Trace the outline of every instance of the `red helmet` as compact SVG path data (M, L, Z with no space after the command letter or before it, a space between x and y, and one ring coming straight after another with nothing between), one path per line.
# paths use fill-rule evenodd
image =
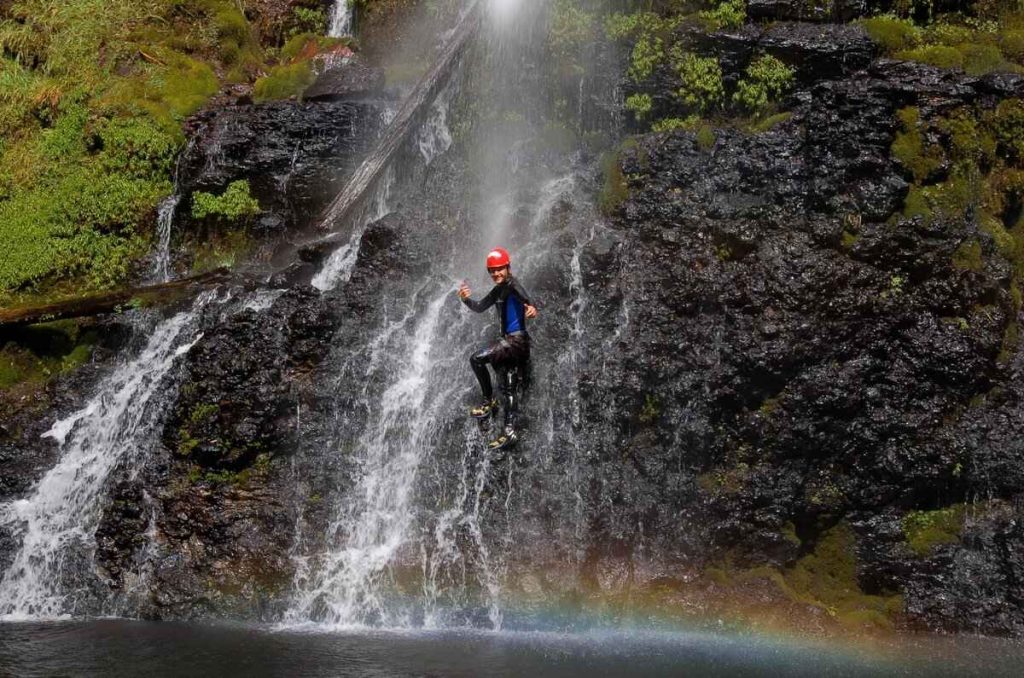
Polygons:
M508 252L503 248L498 247L493 249L488 255L486 261L486 267L489 269L503 268L504 267L510 266L510 257Z

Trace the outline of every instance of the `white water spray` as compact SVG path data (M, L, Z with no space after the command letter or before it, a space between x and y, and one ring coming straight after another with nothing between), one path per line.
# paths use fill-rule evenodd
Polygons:
M53 619L77 613L76 604L80 591L69 587L67 582L75 576L76 554L85 554L89 563L95 546L95 532L101 516L104 490L111 473L120 466L139 462L164 413L157 398L165 376L178 358L189 350L198 339L197 322L200 310L211 298L209 294L202 296L191 309L159 324L141 355L117 368L99 384L94 397L81 409L53 425L44 436L55 439L60 446L60 462L43 477L30 497L9 503L0 510L0 519L15 525L15 533L22 545L0 581L0 619Z
M332 290L339 284L349 280L358 257L360 242L367 226L389 214L392 210L391 199L396 175L393 167L389 167L382 178L372 200L359 217L348 242L333 252L311 282L313 286L322 291Z
M431 372L438 367L434 355L442 308L453 299L447 286L419 314L412 312L384 328L381 335L391 355L402 355L401 366L383 393L353 451L360 462L356 484L342 504L327 533L341 544L327 554L308 580L300 583L296 601L285 617L290 622L309 620L317 608L323 609L328 624L345 627L374 623L403 627L408 621L386 603L384 583L400 549L406 545L414 516L413 502L417 473L430 445L429 435L441 409L450 398L449 392L436 395L427 402ZM374 354L376 341L369 348Z

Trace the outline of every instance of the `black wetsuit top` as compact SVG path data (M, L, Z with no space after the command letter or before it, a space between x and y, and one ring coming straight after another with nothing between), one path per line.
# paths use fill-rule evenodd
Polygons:
M494 286L488 294L478 302L468 298L462 300L470 309L478 313L486 310L496 304L501 326L501 335L508 335L520 332L527 335L526 324L525 305L533 305L528 294L514 277L510 276L506 283Z

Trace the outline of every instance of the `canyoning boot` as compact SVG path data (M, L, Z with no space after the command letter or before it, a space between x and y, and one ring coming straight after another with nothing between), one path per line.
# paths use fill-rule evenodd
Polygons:
M491 451L506 449L515 445L518 441L518 435L515 430L510 427L506 427L501 435L488 444L488 450L493 450Z
M497 399L491 399L490 401L486 401L483 403L470 409L470 416L479 419L484 419L492 415L497 410L498 404Z

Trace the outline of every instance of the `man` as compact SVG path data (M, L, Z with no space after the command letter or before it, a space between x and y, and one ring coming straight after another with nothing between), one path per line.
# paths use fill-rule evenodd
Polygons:
M469 410L472 417L485 418L491 415L497 406L497 401L494 397L488 365L492 366L501 378L502 389L506 400L503 433L487 445L491 449L500 449L513 445L518 439L516 428L518 409L518 383L522 370L514 367L524 367L529 358L530 340L525 321L536 317L537 312L528 295L511 273L509 253L503 248L496 248L488 254L486 263L488 272L495 284L491 291L479 302L472 300L470 287L463 281L458 294L466 306L478 313L496 305L500 323L501 338L477 352L470 359L471 366L480 384L484 403Z

